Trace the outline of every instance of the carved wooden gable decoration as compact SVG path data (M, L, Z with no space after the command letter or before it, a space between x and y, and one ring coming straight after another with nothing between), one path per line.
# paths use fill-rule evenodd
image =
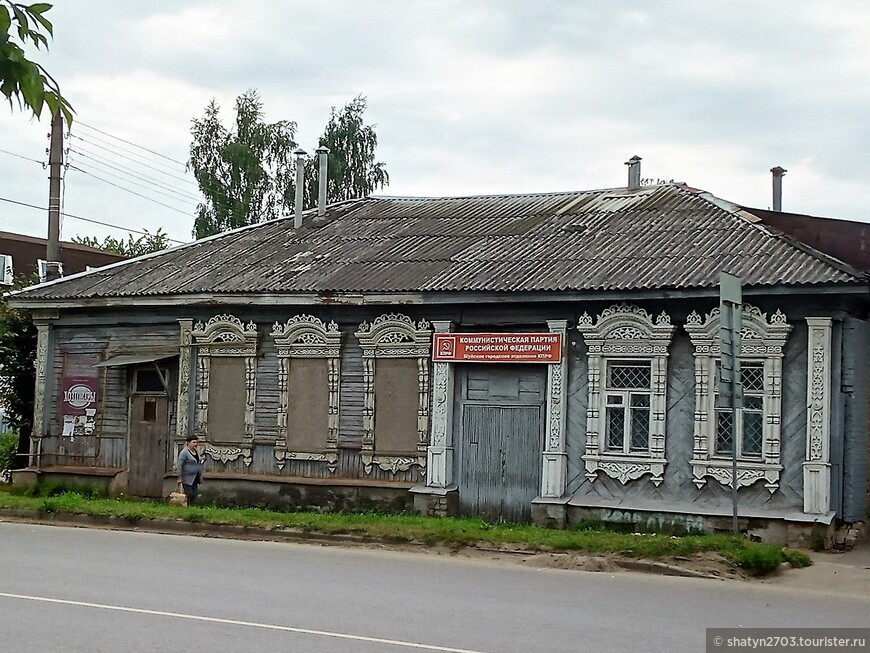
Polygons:
M744 457L738 461L738 486L749 486L762 479L771 494L778 490L781 471L781 429L782 369L783 349L792 327L779 309L769 318L756 307L744 304L742 312L741 345L741 362L759 361L763 370L763 418L761 452L756 458ZM720 309L716 308L703 319L694 311L688 316L685 328L694 346L696 402L694 435L693 468L694 483L701 489L705 484L708 476L729 488L733 483L732 454L717 456L715 449L717 423L715 406L716 364L721 354L719 343Z
M612 306L604 310L594 323L592 317L585 313L579 318L577 327L588 346L588 398L586 444L584 459L587 478L594 482L600 471L624 484L648 474L655 485L662 483L666 463L665 444L667 372L668 350L674 329L669 316L663 312L655 319L642 308L626 304ZM608 429L616 428L608 420L611 414L617 414L618 406L611 406L611 397L608 392L608 375L611 368L616 369L622 364L632 364L642 371L646 388L638 388L645 404L638 414L648 414L646 443L644 447L627 446L621 451L608 440ZM626 410L634 409L626 403ZM635 414L629 413L629 422Z
M339 402L341 341L342 335L337 324L333 321L327 324L315 317L307 315L297 315L283 324L275 323L271 334L277 346L278 361L279 411L277 416L279 435L274 450L279 469L283 469L286 460L304 460L325 462L330 472L335 472L338 462ZM327 366L327 386L322 391L328 393L328 415L325 448L321 451L298 451L288 447L288 418L293 400L289 392L289 380L293 358L324 359Z
M221 357L243 358L245 366L245 387L239 390L245 392L244 432L240 443L206 442L203 451L213 459L225 463L243 456L246 466L252 463L253 440L255 433L255 411L258 331L255 322L244 323L230 313L213 316L206 323L196 323L191 332L192 343L197 353L197 370L198 392L196 411L195 433L200 438L208 441L209 390L212 358Z
M425 319L416 324L407 316L400 314L384 314L370 323L364 322L355 334L361 345L364 364L364 377L365 399L363 414L363 425L364 433L361 453L366 472L370 473L373 465L394 473L407 470L414 466L425 468L429 428L431 335L431 326ZM375 378L377 367L377 360L387 358L406 358L417 359L417 392L418 396L416 450L402 455L378 455L375 450L376 426L375 393Z

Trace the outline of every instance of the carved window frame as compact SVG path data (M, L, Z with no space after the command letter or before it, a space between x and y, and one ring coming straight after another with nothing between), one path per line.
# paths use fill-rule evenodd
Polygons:
M763 438L761 458L738 459L738 487L749 486L763 479L771 495L778 489L782 470L781 445L782 364L785 344L792 328L783 312L778 309L769 319L758 307L743 304L741 334L741 361L762 362L764 379L763 416ZM711 477L727 488L733 485L732 456L715 456L716 428L717 424L715 410L716 363L721 355L719 343L720 309L716 308L703 319L695 310L688 316L685 328L694 347L695 369L695 404L693 457L691 463L693 470L693 481L700 490Z
M364 367L364 384L365 400L363 412L363 438L361 456L366 473L370 474L374 465L393 474L418 466L425 471L429 434L430 402L430 364L432 333L430 323L424 319L416 324L408 316L392 313L381 315L372 322L363 322L355 335L361 345ZM418 379L418 409L417 413L418 435L415 455L390 456L375 454L375 385L376 361L381 358L413 358L417 359Z
M312 315L296 315L283 324L276 322L271 333L277 348L278 368L279 409L277 419L279 436L273 448L278 468L283 469L287 460L324 461L330 473L336 471L339 457L338 448L340 388L340 364L342 335L336 322L332 321L327 324ZM289 374L293 358L326 359L328 380L328 406L327 439L325 448L318 452L287 449L288 429L288 418L290 405L289 386Z
M255 408L256 398L258 329L254 322L244 323L238 318L228 313L212 316L207 322L196 322L191 332L191 338L197 354L197 382L198 390L196 407L195 432L198 438L205 440L203 450L206 455L225 464L242 456L245 466L252 464L255 429ZM243 438L241 442L211 442L208 438L208 410L211 361L213 357L243 358L245 363L245 390L246 394Z
M579 318L577 327L588 347L588 399L585 453L583 457L587 478L594 483L600 471L624 484L649 474L655 487L663 483L666 460L666 428L668 351L675 328L667 314L663 312L656 318L641 307L621 303L605 309L594 323L592 317L585 313ZM621 361L649 361L651 366L651 405L650 444L648 453L637 452L625 453L607 450L605 438L607 393L603 391L604 377L609 364Z

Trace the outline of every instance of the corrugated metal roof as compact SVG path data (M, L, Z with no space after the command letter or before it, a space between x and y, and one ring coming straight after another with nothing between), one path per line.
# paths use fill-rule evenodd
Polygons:
M746 286L865 283L865 273L807 247L762 224L736 206L677 183L638 189L450 198L372 197L332 206L323 220L308 215L304 226L295 232L292 217L257 225L22 292L19 299L83 299L195 294L372 292L531 291L714 288L723 269L741 277Z

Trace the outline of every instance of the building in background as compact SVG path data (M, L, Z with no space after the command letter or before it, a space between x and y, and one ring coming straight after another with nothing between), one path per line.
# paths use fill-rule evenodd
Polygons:
M19 277L44 276L44 263L46 255L47 239L0 231L0 288L12 285L14 279ZM71 242L60 242L60 249L64 275L74 274L120 261L126 258L118 254Z

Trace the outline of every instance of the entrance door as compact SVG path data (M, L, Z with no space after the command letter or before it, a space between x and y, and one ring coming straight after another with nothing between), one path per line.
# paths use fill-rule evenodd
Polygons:
M130 400L129 454L128 471L128 492L135 496L158 497L162 495L163 478L166 471L167 447L169 436L169 399L161 385L155 385L152 375L156 375L156 370L133 370L133 393ZM160 370L165 375L167 370Z
M525 522L531 519L531 502L539 494L541 474L541 459L546 381L545 366L469 365L460 373L459 448L459 501L462 514L482 516L489 521Z

